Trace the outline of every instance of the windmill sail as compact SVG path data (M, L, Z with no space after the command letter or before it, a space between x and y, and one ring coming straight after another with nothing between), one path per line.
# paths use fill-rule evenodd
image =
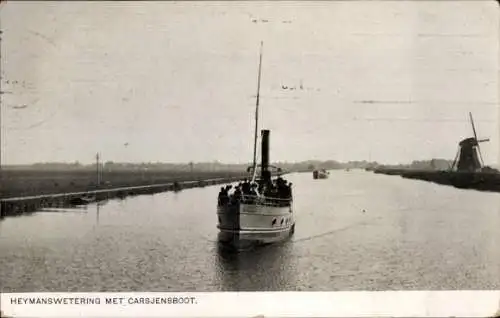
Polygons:
M482 169L484 162L480 148L480 143L482 142L489 141L489 139L478 139L476 129L473 118L471 113L469 111L469 117L471 124L473 133L473 137L467 138L462 140L459 144L458 162L455 160L452 167L456 165L457 171L478 171Z
M478 138L477 140L477 135L473 119L472 114L473 113L469 112L469 115L471 123L474 136L476 142L479 155L480 162L481 166L484 165L484 162L480 148Z

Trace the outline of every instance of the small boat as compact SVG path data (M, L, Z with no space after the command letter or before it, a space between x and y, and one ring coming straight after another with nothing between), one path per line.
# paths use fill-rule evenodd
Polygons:
M316 179L327 179L329 176L329 172L324 169L320 169L322 170L314 170L313 173L313 178Z
M295 225L293 206L292 184L282 178L280 169L269 164L269 140L270 130L261 130L261 164L257 165L256 160L260 82L262 58L262 41L261 44L256 107L253 165L247 169L250 181L246 181L235 187L234 192L230 194L232 184L221 188L217 209L218 222L217 227L219 229L218 242L239 249L262 244L267 244L282 241L288 238L294 233Z
M84 196L75 197L70 199L69 202L70 204L75 206L84 205L94 202L96 202L96 198L94 196L82 195Z

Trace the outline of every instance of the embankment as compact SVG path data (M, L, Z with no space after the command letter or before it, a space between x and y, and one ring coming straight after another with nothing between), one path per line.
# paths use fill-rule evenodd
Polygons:
M125 170L111 171L102 171L100 185L97 185L97 181L96 172L92 170L25 170L2 170L0 189L0 199L15 197L62 193L71 192L81 192L124 187L145 186L160 184L166 184L175 182L196 181L221 178L227 178L240 177L246 173L242 171L195 171L191 172L185 171L148 170L144 171Z
M467 172L445 171L419 170L387 168L377 168L372 171L375 173L390 175L398 175L404 178L421 180L464 189L472 189L482 191L500 192L500 174L492 172Z
M41 171L9 171L3 174L2 190L0 200L0 217L9 216L32 212L47 207L61 207L111 199L144 194L151 194L168 191L179 191L183 189L233 182L243 180L248 174L241 172L210 172L192 173L172 172L140 173L124 172L103 174L102 183L99 187L94 182L92 173L87 171L59 171L55 172Z

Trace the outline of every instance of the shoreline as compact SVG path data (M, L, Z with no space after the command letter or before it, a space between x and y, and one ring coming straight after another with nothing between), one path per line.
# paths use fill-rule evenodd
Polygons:
M430 182L448 186L452 186L456 188L474 190L488 192L500 192L500 173L490 172L463 172L449 171L427 170L418 170L395 168L377 168L372 170L373 173L397 176L407 179L412 179Z
M170 191L179 191L192 188L209 186L240 181L248 177L246 174L239 173L229 177L225 177L180 181L175 181L163 183L118 187L112 187L93 189L85 191L72 191L65 192L36 194L13 197L8 197L0 198L0 218L34 212L43 208L52 207L72 207L85 205L89 203L96 203L113 199L123 199L130 196L147 195Z
M0 200L10 198L76 192L85 192L97 190L102 190L125 187L144 186L173 183L176 182L197 181L221 178L230 178L244 175L245 171L195 171L191 172L187 171L175 171L161 170L139 171L128 170L116 171L103 171L100 175L100 182L97 181L97 175L95 171L85 170L6 170L2 171L0 189Z

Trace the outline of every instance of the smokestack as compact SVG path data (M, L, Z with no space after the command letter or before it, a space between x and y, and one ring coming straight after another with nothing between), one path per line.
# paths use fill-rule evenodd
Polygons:
M262 142L261 147L261 176L262 180L265 180L269 178L268 172L269 162L269 135L270 131L268 130L261 130Z

